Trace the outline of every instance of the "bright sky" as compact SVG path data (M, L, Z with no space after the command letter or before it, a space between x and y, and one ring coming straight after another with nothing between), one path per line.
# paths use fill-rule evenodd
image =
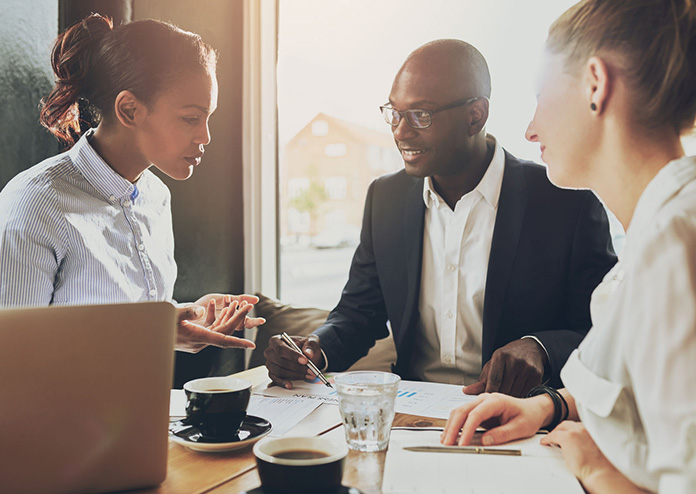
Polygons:
M552 21L576 1L569 0L280 0L278 81L279 127L280 149L320 111L388 134L389 130L377 108L386 102L394 76L409 53L426 42L440 38L459 38L476 46L487 60L492 76L491 114L486 130L498 138L502 145L519 157L539 161L539 146L525 141L524 132L535 108L534 82L548 28Z

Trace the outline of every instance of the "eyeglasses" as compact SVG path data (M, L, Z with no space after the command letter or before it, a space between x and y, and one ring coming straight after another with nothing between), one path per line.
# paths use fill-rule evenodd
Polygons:
M409 126L416 129L425 129L432 125L432 115L436 113L462 106L468 105L476 101L486 97L474 97L468 99L455 102L434 110L429 110L413 109L401 111L395 109L391 106L387 105L381 106L380 109L385 120L389 124L393 127L397 127L404 116Z

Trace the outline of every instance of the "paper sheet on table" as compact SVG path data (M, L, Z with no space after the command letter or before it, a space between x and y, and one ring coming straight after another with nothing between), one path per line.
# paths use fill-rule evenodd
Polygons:
M462 391L463 386L437 383L410 381L400 381L399 389L395 403L395 412L434 418L447 419L451 410L461 405L475 400L477 396L465 395Z
M273 428L269 436L279 437L284 435L318 407L321 403L317 401L280 397L266 397L252 394L246 414L264 418L272 424ZM183 390L173 389L171 393L170 404L170 417L185 417L186 396Z
M288 389L278 386L271 386L264 389L260 389L254 392L267 396L293 398L301 398L319 403L338 404L337 394L335 385L333 381L333 374L324 374L328 381L333 385L332 389L326 386L317 378L310 382L301 380L296 380L292 381L293 389Z
M405 446L439 445L439 432L427 431L405 431L397 430L391 432L390 442L385 463L382 490L384 494L419 494L425 492L432 494L476 494L484 492L488 494L518 494L523 493L546 494L583 494L583 490L578 481L567 468L558 450L538 444L542 435L510 443L499 447L521 449L523 456L505 456L481 454L465 454L430 452L415 452L403 450Z
M463 394L462 386L446 384L410 381L400 381L399 389L395 403L395 412L426 417L446 419L449 415L450 411L458 406L476 399L476 397ZM317 400L326 403L337 404L338 400L335 385L333 389L327 387L318 380L311 382L293 381L293 389L289 390L276 386L257 391L266 396L291 397ZM333 385L333 374L327 374L327 378Z

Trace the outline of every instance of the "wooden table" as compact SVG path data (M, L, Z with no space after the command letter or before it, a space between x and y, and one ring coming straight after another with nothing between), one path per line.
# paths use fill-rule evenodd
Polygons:
M168 473L165 481L159 488L130 491L135 494L193 494L197 493L234 494L255 488L260 485L253 454L251 448L223 453L203 453L194 451L170 441L168 455ZM381 494L381 486L386 452L372 453L363 453L350 451L346 459L343 481L344 485L358 488L366 494ZM397 413L393 425L412 426L444 425L445 420L417 417ZM265 366L234 374L237 377L249 379L256 385L269 382ZM345 441L342 426L339 425L321 433L337 441ZM315 413L320 413L321 406L302 421L311 421Z

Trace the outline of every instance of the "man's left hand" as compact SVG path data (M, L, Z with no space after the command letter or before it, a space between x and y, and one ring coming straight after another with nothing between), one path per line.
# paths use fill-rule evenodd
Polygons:
M543 348L533 338L525 338L513 341L495 351L489 361L484 365L478 382L462 388L464 393L475 395L485 392L490 393L497 392L523 398L532 387L542 384L545 367L548 363L548 358Z

